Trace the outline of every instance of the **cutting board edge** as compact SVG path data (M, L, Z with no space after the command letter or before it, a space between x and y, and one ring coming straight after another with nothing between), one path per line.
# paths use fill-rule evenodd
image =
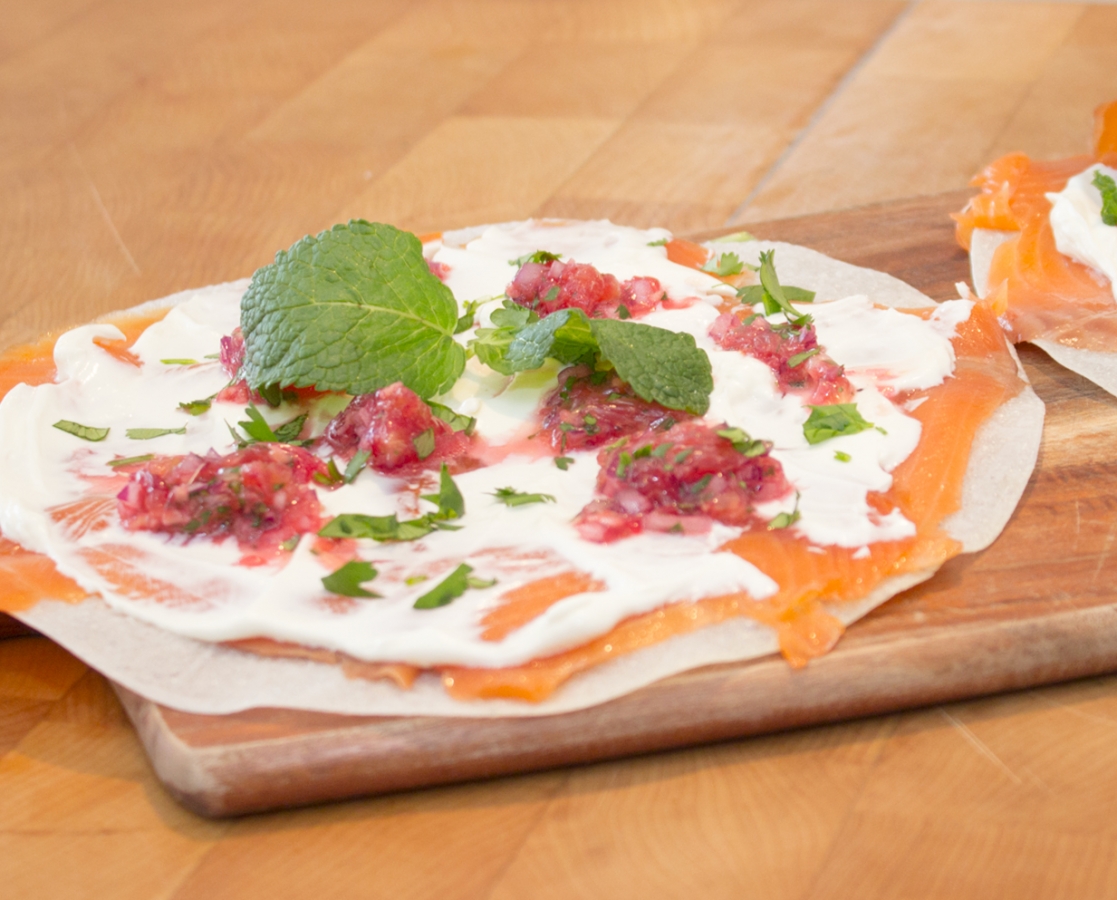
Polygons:
M1065 612L1039 620L980 622L962 630L956 625L931 629L901 641L869 642L815 661L804 672L794 672L779 658L687 672L601 706L559 716L486 720L485 734L473 734L477 719L354 719L354 724L302 734L212 746L193 746L170 726L161 707L114 684L159 778L180 803L203 816L218 818L286 807L587 763L887 713L1117 671L1117 629L1102 627L1117 617L1117 603ZM653 714L657 728L646 728L649 715L665 708L685 710L685 718L668 723ZM905 657L907 643L919 644L918 663ZM739 703L745 690L763 701L751 707ZM448 744L454 747L454 763L439 765ZM883 680L893 685L889 693L871 689ZM1024 646L1029 653L1006 652L1006 648Z

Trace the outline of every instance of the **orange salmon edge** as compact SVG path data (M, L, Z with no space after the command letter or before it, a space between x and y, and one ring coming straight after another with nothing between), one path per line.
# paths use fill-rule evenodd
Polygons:
M668 258L671 262L699 270L708 260L711 254L705 247L690 241L679 238L674 238L665 245Z
M441 239L444 233L438 230L437 232L433 232L416 235L421 244L427 244Z
M141 366L141 360L129 349L127 340L94 337L93 343L114 358L138 368Z
M1098 156L1110 153L1117 153L1117 100L1098 106L1094 112L1094 153Z

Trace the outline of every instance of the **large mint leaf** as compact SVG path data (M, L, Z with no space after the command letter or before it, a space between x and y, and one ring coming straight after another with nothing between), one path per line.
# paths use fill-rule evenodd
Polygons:
M696 346L693 336L670 331L645 324L606 319L592 319L589 324L600 348L600 355L614 366L618 375L643 399L656 402L666 407L702 415L707 411L713 384L711 364L705 352Z
M255 387L277 384L359 394L370 392L400 380L424 399L449 389L464 369L465 351L453 338L459 312L451 292L428 270L417 237L389 226L354 220L314 236L307 236L276 256L274 263L257 270L241 302L241 322L245 340L244 376Z

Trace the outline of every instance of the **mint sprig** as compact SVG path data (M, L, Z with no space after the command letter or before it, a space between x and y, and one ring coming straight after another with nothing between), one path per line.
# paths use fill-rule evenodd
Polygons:
M449 389L464 369L465 351L453 338L459 319L458 307L450 290L429 271L416 236L386 225L354 220L314 236L307 236L277 255L274 263L257 270L241 302L241 325L245 340L245 360L242 373L253 388L278 384L357 394L368 393L399 381L425 399Z
M692 336L637 322L608 319L589 319L578 309L560 310L543 318L508 301L503 309L494 312L492 320L496 327L479 330L477 339L470 345L481 361L504 375L539 368L549 357L565 364L596 361L597 368L612 367L641 399L700 415L706 412L713 387L712 371L708 355L696 345Z

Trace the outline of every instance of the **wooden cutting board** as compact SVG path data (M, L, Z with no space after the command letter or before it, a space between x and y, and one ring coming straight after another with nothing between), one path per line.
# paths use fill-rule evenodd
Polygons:
M709 667L675 676L615 701L576 713L529 719L457 719L357 717L260 708L228 716L193 715L163 707L116 687L159 776L171 793L199 814L222 816L597 760L883 712L1117 670L1117 553L1117 454L1111 449L1117 428L1117 401L1080 377L1059 368L1037 349L1022 347L1021 357L1047 409L1047 425L1038 468L1007 531L988 551L952 560L933 579L893 600L851 628L833 653L796 672L778 658ZM948 212L959 208L967 193L955 193L749 227L758 236L802 243L842 259L894 273L939 300L955 297L954 283L968 278L967 258L954 244Z

